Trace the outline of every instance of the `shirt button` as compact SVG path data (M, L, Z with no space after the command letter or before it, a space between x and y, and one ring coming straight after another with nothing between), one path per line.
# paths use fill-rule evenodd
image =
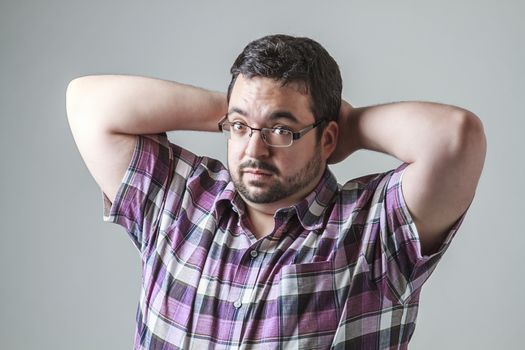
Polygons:
M254 258L258 256L258 252L256 250L252 250L250 253L251 257Z
M242 304L240 299L238 300L236 300L233 305L234 305L234 307L238 309L239 308L240 308Z

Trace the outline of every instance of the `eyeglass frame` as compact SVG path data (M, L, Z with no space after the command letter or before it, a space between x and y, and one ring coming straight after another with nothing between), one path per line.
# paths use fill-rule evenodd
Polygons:
M249 128L250 129L249 138L253 135L254 130L261 132L261 137L264 142L267 146L274 147L290 147L294 141L299 139L307 133L323 123L323 122L327 121L326 118L321 118L314 123L305 127L305 128L299 130L295 132L285 128L280 127L274 128L255 128L248 125L239 121L233 122L235 123L239 123ZM271 131L275 129L279 129L279 128L283 129L292 133L292 137L291 141L289 145L270 145L266 140L262 131L267 130ZM223 119L220 120L218 124L219 131L224 133L227 132L231 134L231 131L226 131L222 128L224 123L234 124L227 120L228 115L226 114Z

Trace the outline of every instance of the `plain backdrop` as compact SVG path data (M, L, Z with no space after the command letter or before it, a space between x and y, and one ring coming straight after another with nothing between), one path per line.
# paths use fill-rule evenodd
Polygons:
M1 349L132 349L136 310L141 279L139 255L122 227L102 222L102 199L100 190L84 164L74 142L66 117L65 92L68 82L78 76L109 73L143 75L182 82L226 92L231 64L247 42L268 34L279 33L310 37L320 42L339 63L343 78L344 96L357 107L395 101L421 100L457 105L472 111L482 119L488 143L487 158L473 204L446 254L422 290L419 314L410 349L520 349L524 310L523 224L524 212L524 118L525 6L523 1L263 1L128 1L0 0L0 219L0 344ZM360 151L332 168L340 182L396 167L401 161L380 152ZM204 154L225 160L226 143L219 133L169 132L169 138L198 154Z

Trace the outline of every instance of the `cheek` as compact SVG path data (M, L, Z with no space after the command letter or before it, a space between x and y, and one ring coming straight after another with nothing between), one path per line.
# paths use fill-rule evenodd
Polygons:
M306 165L311 159L314 155L311 149L298 149L283 155L278 158L278 165L282 172L286 174L294 174L303 169Z
M297 172L298 169L300 169L303 162L303 157L304 159L303 152L292 152L285 154L281 154L274 158L274 163L280 170L282 174L289 174Z

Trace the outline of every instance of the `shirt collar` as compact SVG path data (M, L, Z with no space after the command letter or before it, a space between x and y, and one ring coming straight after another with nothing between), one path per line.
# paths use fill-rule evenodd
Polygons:
M301 200L292 206L278 209L273 217L278 217L285 219L291 215L296 214L303 228L307 230L313 230L322 229L324 222L325 212L332 202L333 197L336 193L338 189L337 180L327 166L323 175L314 190ZM232 181L230 180L227 185L217 198L216 205L219 213L222 213L223 206L230 204L232 209L241 216L246 212L246 205L242 198L236 190Z
M244 214L246 210L245 208L245 204L242 198L236 190L234 184L230 179L223 191L219 195L217 198L216 205L217 209L223 209L224 206L231 205L231 209L235 212L239 214L240 216Z
M322 177L314 190L303 199L291 207L295 212L303 228L309 230L315 230L323 228L325 213L328 207L332 204L334 196L339 188L335 177L327 166Z

